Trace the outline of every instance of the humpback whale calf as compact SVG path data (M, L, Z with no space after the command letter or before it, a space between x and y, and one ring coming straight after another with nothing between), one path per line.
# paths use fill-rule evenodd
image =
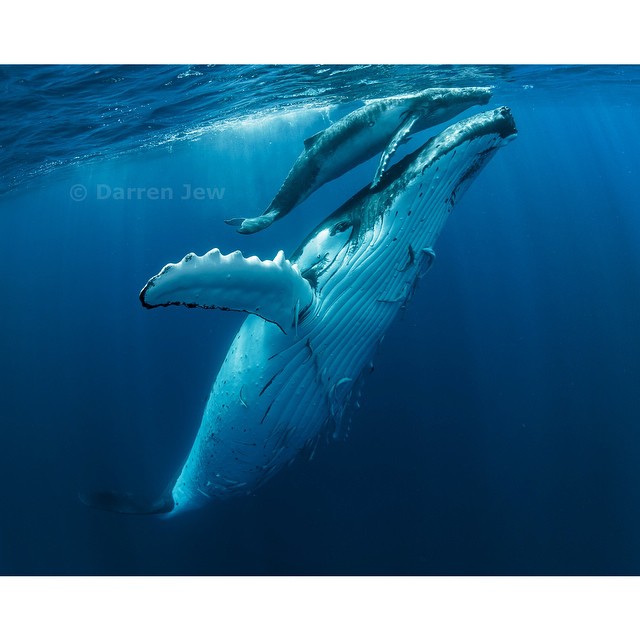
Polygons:
M177 478L159 499L148 501L113 492L97 492L81 497L89 506L126 513L179 513L231 496L250 493L300 454L311 455L319 438L328 434L339 438L344 427L345 408L356 398L362 378L391 323L411 297L418 282L434 262L434 245L456 201L496 151L517 135L514 119L506 106L469 117L450 126L389 169L375 187L365 187L315 228L288 261L281 250L272 261L244 256L238 251L225 256L216 248L201 256L189 254L176 264L168 264L142 288L139 299L147 309L172 305L241 311L248 314L231 345L214 382L193 446Z
M410 132L418 132L447 121L472 106L486 104L492 95L489 87L470 87L466 88L431 88L415 94L377 99L354 111L304 142L305 148L296 161L278 192L265 211L259 216L251 218L234 218L224 221L237 227L240 233L251 234L270 226L274 221L285 216L324 184L339 177L356 166L378 154L382 154L371 187L375 187L380 180L392 156L399 145L407 142Z

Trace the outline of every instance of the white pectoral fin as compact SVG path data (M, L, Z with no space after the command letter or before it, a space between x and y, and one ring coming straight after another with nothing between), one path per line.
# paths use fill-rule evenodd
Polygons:
M391 158L394 154L398 146L404 142L416 122L420 118L419 114L412 114L407 117L396 131L382 154L372 183L371 188L375 187L380 181L386 169Z
M151 278L140 293L140 300L146 308L174 305L238 311L259 315L268 321L276 324L286 333L297 324L297 313L307 308L314 298L314 292L308 281L299 274L297 267L285 259L283 251L279 251L274 260L261 260L254 256L246 258L238 251L225 256L216 248L201 256L190 253L178 263L166 265L159 274Z

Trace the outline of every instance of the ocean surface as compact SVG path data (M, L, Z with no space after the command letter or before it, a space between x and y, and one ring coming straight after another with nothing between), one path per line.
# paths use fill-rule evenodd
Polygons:
M0 318L0 575L640 575L640 66L212 66L0 66L0 287L3 303ZM239 314L180 308L143 310L137 293L166 263L216 248L272 259L280 248L289 256L313 227L371 180L378 162L375 158L322 188L288 216L261 233L243 237L222 220L260 214L273 197L302 148L302 141L369 100L428 88L493 85L493 100L460 116L503 105L511 107L519 133L515 141L497 153L456 206L436 246L436 264L386 336L344 442L322 442L313 460L300 459L254 493L173 518L122 515L85 508L77 494L103 488L158 495L182 464L193 442L213 379L242 320ZM416 133L394 161L445 127Z

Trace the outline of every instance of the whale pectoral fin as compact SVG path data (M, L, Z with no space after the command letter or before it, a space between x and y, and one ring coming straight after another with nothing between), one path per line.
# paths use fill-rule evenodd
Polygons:
M286 333L297 324L297 314L305 310L312 302L314 293L310 283L300 275L297 267L284 258L284 253L280 250L273 260L261 260L254 256L246 258L238 251L225 256L216 248L201 256L190 253L178 263L166 265L159 274L150 279L140 293L140 300L146 308L175 305L246 312L257 315L277 325Z
M407 141L406 139L420 116L419 114L410 114L403 122L394 134L386 148L382 154L372 183L371 188L375 187L380 181L392 156L393 156L399 145Z

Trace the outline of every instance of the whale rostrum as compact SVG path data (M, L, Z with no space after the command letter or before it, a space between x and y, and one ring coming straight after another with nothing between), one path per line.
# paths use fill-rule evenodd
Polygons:
M420 279L433 264L437 239L455 203L497 150L516 136L515 122L508 107L500 107L456 122L383 173L378 183L364 188L316 227L287 261L280 251L272 261L243 256L238 252L225 256L215 249L201 257L190 254L177 263L166 266L146 284L139 297L146 308L173 305L246 311L248 315L232 342L215 380L193 445L181 471L161 498L147 503L111 492L91 494L83 499L92 506L129 513L179 513L226 497L250 493L299 455L312 455L321 436L341 437L346 429L345 409L356 402L361 383L384 336L401 309L410 300Z

